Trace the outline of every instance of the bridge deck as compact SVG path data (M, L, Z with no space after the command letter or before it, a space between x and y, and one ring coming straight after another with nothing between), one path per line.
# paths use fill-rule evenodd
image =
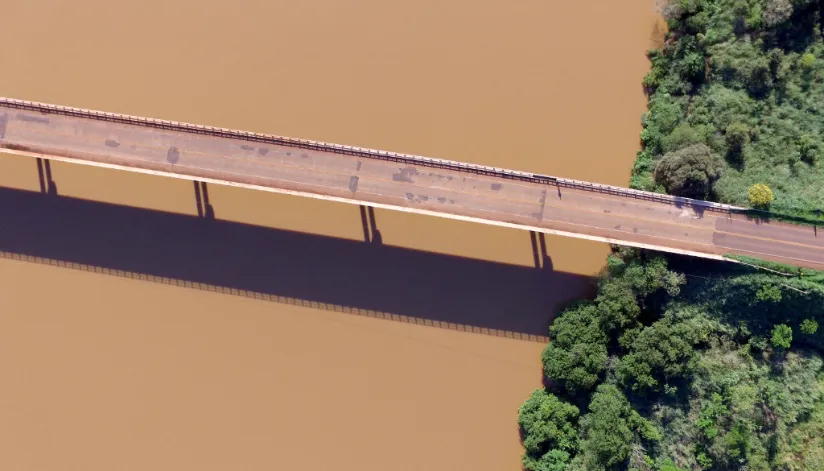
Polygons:
M587 184L525 173L307 141L115 115L0 99L0 147L8 152L31 156L250 188L459 219L712 258L731 252L824 270L824 241L813 228L773 223L758 223L730 214L719 205Z

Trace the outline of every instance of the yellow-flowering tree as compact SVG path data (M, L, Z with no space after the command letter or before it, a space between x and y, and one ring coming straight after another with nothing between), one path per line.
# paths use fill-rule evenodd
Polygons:
M748 191L749 200L751 204L757 207L766 207L775 199L772 191L766 184L759 183L750 187Z

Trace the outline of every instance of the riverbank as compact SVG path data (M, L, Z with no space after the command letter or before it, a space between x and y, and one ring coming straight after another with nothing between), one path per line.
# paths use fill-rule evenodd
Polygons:
M621 248L615 250L600 278L596 297L570 307L554 321L542 360L551 389L538 388L519 410L519 424L525 435L524 467L531 470L765 470L819 470L824 466L824 375L822 368L824 297L819 272L778 273L780 266L749 259L750 265L723 264ZM653 68L643 82L651 95L641 137L644 145L634 165L632 183L635 187L741 205L765 206L789 214L808 212L819 204L821 194L818 138L808 134L820 126L817 104L823 89L820 73L822 37L818 27L822 13L818 2L773 0L747 3L722 0L717 2L670 2L663 8L671 29L663 48L650 53Z

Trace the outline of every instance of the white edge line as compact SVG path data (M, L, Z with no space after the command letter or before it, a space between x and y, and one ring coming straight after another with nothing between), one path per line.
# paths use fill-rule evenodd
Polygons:
M388 156L416 161L442 164L470 169L528 178L539 177L549 178L591 191L598 188L616 192L625 197L640 196L669 200L670 204L685 204L702 206L719 210L742 210L746 208L725 204L621 187L522 171L456 161L446 159L422 156L319 141L217 127L116 113L43 103L17 99L0 97L0 107L4 103L50 109L54 111L74 113L85 115L82 119L99 119L103 117L161 125L179 127L181 132L211 131L238 135L234 138L260 138L286 141L293 145L308 145L332 148L329 152L340 150L360 152L380 156Z
M199 181L226 186L313 198L316 199L391 210L425 215L523 230L527 230L555 235L659 251L723 261L732 261L721 255L678 249L617 239L525 225L452 214L380 203L368 202L352 199L299 191L275 188L208 178L190 176L161 171L151 170L83 160L19 151L12 151L5 149L0 149L0 153L53 160L89 166L160 176L192 181Z

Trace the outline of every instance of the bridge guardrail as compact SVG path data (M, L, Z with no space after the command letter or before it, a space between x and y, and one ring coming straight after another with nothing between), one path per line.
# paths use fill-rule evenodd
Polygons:
M92 110L0 97L0 106L46 113L53 113L84 118L88 118L176 131L202 134L227 138L240 138L245 140L361 156L395 161L407 164L420 165L469 172L489 176L494 176L536 183L549 184L627 197L636 198L676 205L697 206L716 211L726 212L746 209L740 207L724 204L595 183L514 170L415 155L337 144L201 125Z
M688 198L639 190L589 182L562 178L556 178L558 184L575 188L585 189L589 191L594 191L661 202L678 206L699 206L716 211L725 212L745 210L746 208L732 205Z

